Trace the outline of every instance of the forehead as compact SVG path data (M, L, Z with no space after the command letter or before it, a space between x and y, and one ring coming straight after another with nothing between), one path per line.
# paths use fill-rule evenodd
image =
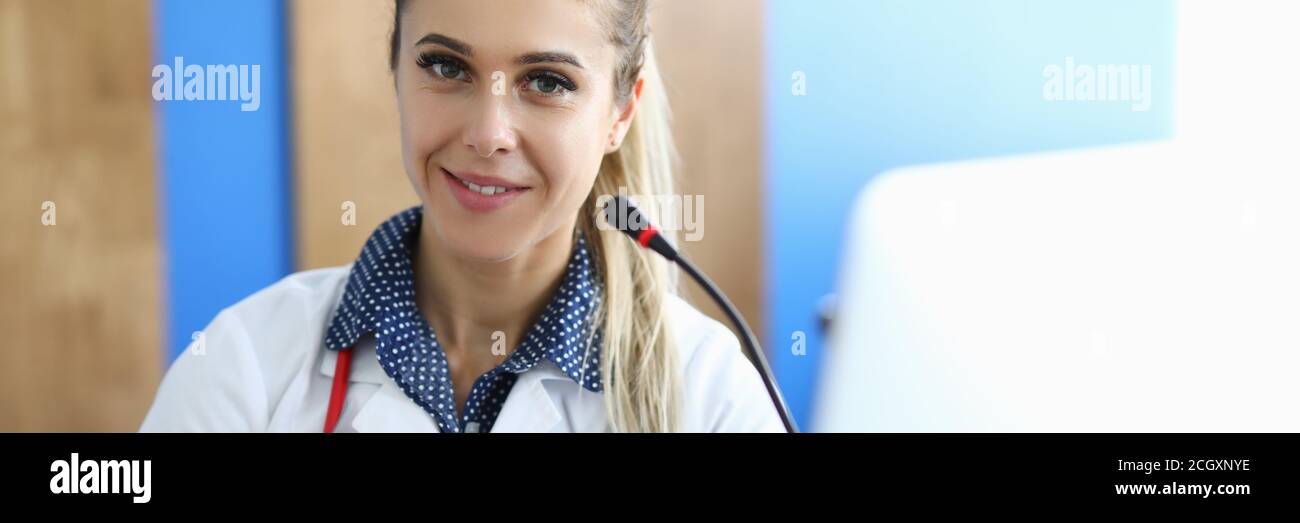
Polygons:
M589 0L412 0L402 18L402 46L410 46L428 33L438 33L461 41L472 47L475 59L506 60L522 54L549 51L561 51L575 55L589 70L594 65L603 65L613 60L615 53L599 15L597 3Z

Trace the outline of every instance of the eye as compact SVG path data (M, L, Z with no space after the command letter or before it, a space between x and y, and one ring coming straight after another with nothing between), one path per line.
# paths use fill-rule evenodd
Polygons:
M418 56L416 62L417 66L430 72L441 79L452 81L469 81L468 72L468 68L459 60L450 56L437 54L423 53Z
M537 92L543 96L559 96L569 92L577 91L577 86L572 82L563 76L547 71L538 71L530 74L526 77L526 85L527 89Z

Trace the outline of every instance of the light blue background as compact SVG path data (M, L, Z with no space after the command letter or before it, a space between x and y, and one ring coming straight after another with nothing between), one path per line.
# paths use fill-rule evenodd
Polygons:
M823 348L815 311L820 297L833 291L847 212L857 192L877 173L904 165L1166 138L1172 133L1175 11L1173 1L932 0L928 1L768 0L766 13L765 144L766 287L766 345L785 395L801 426L809 426L814 387ZM1067 56L1079 64L1131 64L1152 66L1152 105L1148 112L1133 112L1127 102L1050 102L1043 100L1043 68L1053 63L1063 67ZM790 349L796 330L807 334L807 355L795 357ZM791 95L792 74L800 70L806 75L807 96Z

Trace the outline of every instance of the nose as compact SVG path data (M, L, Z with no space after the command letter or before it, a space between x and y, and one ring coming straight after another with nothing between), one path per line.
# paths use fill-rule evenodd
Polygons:
M475 115L465 130L462 143L474 150L481 158L489 158L498 152L505 154L517 147L517 138L507 101L508 97L486 93L481 104L475 111Z

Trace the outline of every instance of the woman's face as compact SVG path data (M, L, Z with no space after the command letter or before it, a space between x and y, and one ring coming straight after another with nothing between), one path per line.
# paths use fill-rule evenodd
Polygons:
M504 260L516 256L563 227L566 235L591 189L603 156L617 148L633 111L617 107L613 84L617 53L589 2L574 0L414 0L401 17L401 39L395 74L405 168L425 208L425 223L454 254L482 260Z

